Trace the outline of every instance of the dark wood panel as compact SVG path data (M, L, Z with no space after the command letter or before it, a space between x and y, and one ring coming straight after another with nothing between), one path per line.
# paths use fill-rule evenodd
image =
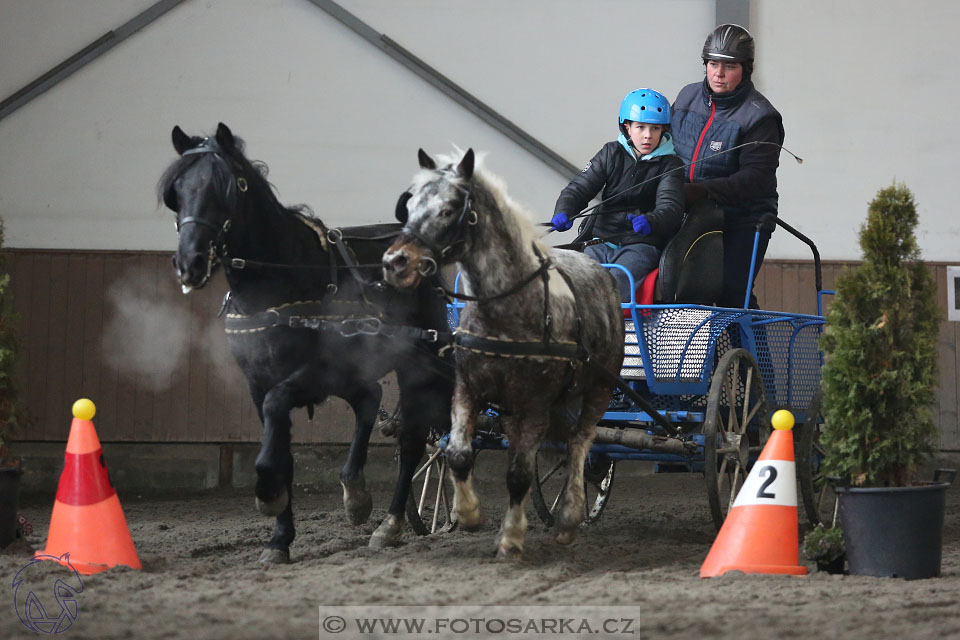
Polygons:
M181 350L176 366L171 369L165 380L166 384L157 393L157 397L154 403L152 439L161 442L177 439L184 439L183 425L186 424L189 408L185 400L189 386L188 367L193 338L189 331L189 303L187 297L182 294L168 256L159 254L155 259L155 274L158 300L172 326L167 326L167 330L176 340L176 349Z
M70 310L68 306L68 290L69 255L63 254L54 254L50 258L48 293L48 310L49 326L47 335L48 345L48 355L45 365L47 381L44 396L44 403L51 413L43 429L45 439L65 439L69 433L70 409L74 399L67 402L67 392L65 388L66 374L65 355L70 346L68 335L71 319Z
M953 356L953 363L944 362L945 369L940 370L940 394L939 399L940 415L939 426L941 437L941 449L960 450L960 322L953 321L943 323L947 327L941 326L941 341L949 345L947 352L952 348ZM945 361L941 355L941 362Z
M106 260L85 259L84 276L81 286L83 305L81 312L83 320L82 355L82 375L80 396L92 399L101 399L106 386L100 339L104 317L104 272Z
M101 325L95 329L97 336L95 340L99 356L100 387L98 396L90 396L98 408L96 423L101 440L133 440L132 436L125 433L122 428L123 417L118 417L122 403L121 380L125 377L105 359L106 350L115 348L116 338L113 334L113 323L118 321L116 309L110 298L110 292L121 286L128 263L128 256L121 254L103 256L103 273L100 282L101 288L96 294L101 298Z
M261 426L243 377L227 350L222 321L217 315L226 285L220 274L205 288L183 296L171 273L168 254L156 252L74 252L11 250L8 255L21 349L18 369L24 401L38 421L18 437L23 439L61 441L67 438L72 401L84 395L97 403L96 425L102 441L208 442L258 442ZM140 291L140 313L167 318L183 336L183 357L163 376L152 376L111 365L104 353L125 338L115 298L130 287ZM812 261L767 260L757 280L756 291L763 309L813 313L816 309ZM960 348L960 323L943 321L938 342L940 382L933 414L941 432L941 447L960 450ZM294 442L347 442L353 429L353 416L346 404L334 399L318 408L315 421L307 421L305 411L294 412ZM823 287L831 290L844 263L830 261L823 264ZM937 280L938 301L945 308L945 265L931 264Z
M89 395L83 388L83 371L86 365L83 355L85 324L85 285L87 265L91 262L82 255L72 254L67 257L65 280L67 294L60 302L64 307L66 318L65 332L66 340L61 359L63 363L63 376L60 411L68 418L72 418L72 405L78 399Z
M187 393L185 397L188 407L187 421L185 425L189 439L201 441L205 441L207 434L207 413L210 408L207 399L207 383L210 376L209 365L202 346L204 342L203 336L204 320L207 311L202 295L195 291L186 296L190 310L190 334L194 340L193 345L189 353L189 359L187 372L188 384Z
M20 312L21 320L20 326L24 332L24 357L27 362L27 381L23 386L27 410L31 412L36 419L31 426L28 434L23 435L28 438L49 439L46 431L49 421L46 400L46 388L48 383L46 365L50 351L49 346L49 326L50 318L49 299L50 261L48 256L35 256L31 266L32 270L29 277L32 294L27 307Z
M127 292L139 286L142 279L140 260L138 254L122 255L120 270L111 282L107 291L108 295L109 320L108 328L104 333L105 346L122 354L132 347L130 335L135 332L128 325L136 311L136 305L128 299ZM104 439L113 440L138 440L135 421L137 406L137 396L141 382L135 368L125 361L116 362L117 370L117 383L116 404L111 415L114 421L101 426ZM129 353L130 358L136 354Z

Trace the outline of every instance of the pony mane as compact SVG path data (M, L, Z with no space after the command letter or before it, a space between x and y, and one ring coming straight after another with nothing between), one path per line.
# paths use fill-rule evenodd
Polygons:
M240 166L245 177L252 188L263 197L267 199L273 210L290 215L301 215L322 224L307 204L300 204L285 206L278 200L276 186L267 180L269 168L265 161L248 159L245 155L245 140L234 135L234 150L223 149L223 155ZM202 158L203 154L181 155L165 170L158 181L156 191L158 205L162 202L163 196L176 179ZM222 163L213 163L213 179L218 192L229 198L235 198L235 175Z
M508 195L506 182L502 177L489 171L485 166L486 152L480 152L475 155L474 173L471 181L475 188L479 187L504 215L504 219L514 227L515 235L524 247L530 247L531 243L536 243L540 251L546 254L552 249L543 242L538 231L532 222L533 217L528 209ZM414 185L418 186L435 179L437 172L443 173L449 181L463 188L467 188L467 182L455 174L456 167L464 156L464 151L454 144L453 151L447 154L437 154L438 171L423 169L414 176Z

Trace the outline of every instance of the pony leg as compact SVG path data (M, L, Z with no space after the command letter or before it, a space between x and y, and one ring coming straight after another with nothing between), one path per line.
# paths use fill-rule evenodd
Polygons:
M261 412L263 423L261 447L255 462L257 477L255 492L257 508L265 515L279 516L286 508L289 501L293 464L291 449L291 426L290 411L297 406L303 406L314 400L303 392L316 384L311 384L317 375L314 369L307 367L301 369L265 393Z
M386 516L368 542L371 549L397 545L405 523L405 511L411 488L413 476L424 453L426 440L431 430L446 432L449 427L452 379L442 376L425 376L425 367L411 359L410 366L399 367L396 371L400 390L400 405L402 418L397 433L399 452L399 469L393 497Z
M281 387L276 387L267 393L263 407L264 418L260 449L255 462L257 480L255 489L256 505L259 511L265 515L278 516L285 510L289 502L288 479L292 475L293 461L290 448L291 436L291 423L289 412L292 407Z
M295 532L292 508L292 503L288 500L286 508L276 516L276 522L273 535L259 557L259 562L263 564L284 564L289 562L289 547L295 537ZM250 387L251 397L256 408L261 422L265 421L263 408L265 393L259 388L251 383ZM292 495L292 477L288 486L288 495Z
M527 523L525 512L525 505L533 475L533 457L529 450L515 450L512 445L509 455L510 459L507 475L507 486L510 498L509 507L501 526L497 543L497 558L503 560L519 559L523 552Z
M295 532L292 507L292 477L287 486L288 493L291 497L287 502L286 508L276 518L276 523L272 537L263 550L258 560L262 564L287 564L290 558L289 548L295 537Z
M484 519L480 506L480 501L473 487L472 468L474 458L472 444L472 439L476 424L477 414L477 405L459 381L455 385L451 415L451 435L445 454L454 476L455 487L453 505L453 510L461 526L468 531L475 531L482 526Z
M354 390L345 400L352 406L356 419L356 425L347 460L340 474L340 481L343 488L343 502L345 511L351 524L358 525L367 521L372 510L372 499L370 493L366 490L363 470L366 460L369 440L382 396L382 390L378 382Z
M561 544L570 544L575 540L578 526L585 520L584 466L587 454L595 436L595 425L601 418L609 403L610 393L609 388L589 390L583 402L576 430L568 440L568 480L566 490L555 521L556 541Z
M412 479L418 463L423 456L425 449L425 438L415 429L407 429L408 425L404 424L398 436L400 466L392 503L385 518L374 532L369 541L368 547L378 549L397 545L405 525L405 504L409 496Z

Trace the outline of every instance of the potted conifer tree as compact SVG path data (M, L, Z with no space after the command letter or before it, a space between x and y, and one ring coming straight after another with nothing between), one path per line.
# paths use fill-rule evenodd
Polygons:
M921 578L939 576L946 482L918 483L915 476L930 456L937 433L930 414L936 383L936 344L941 313L936 304L933 281L921 258L915 235L918 217L912 192L903 185L896 183L878 192L859 235L863 264L840 274L835 284L836 293L821 341L826 357L823 372L823 409L825 423L821 437L826 475L838 478L839 514L844 533L848 566L851 574Z

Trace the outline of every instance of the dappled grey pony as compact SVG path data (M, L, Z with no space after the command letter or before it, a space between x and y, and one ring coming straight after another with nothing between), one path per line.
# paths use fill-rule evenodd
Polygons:
M571 543L584 516L583 465L598 422L608 405L623 356L623 322L613 278L601 266L581 253L552 249L540 241L527 215L509 198L500 180L476 167L472 148L461 158L441 158L440 165L420 149L420 171L397 205L397 216L404 224L403 233L383 256L384 278L396 287L413 287L443 264L457 262L462 274L465 304L454 340L456 378L452 412L452 433L445 453L455 477L454 511L461 525L470 530L479 527L484 519L472 483L472 438L478 416L486 407L495 406L510 444L507 480L510 502L497 542L499 558L517 557L522 553L527 523L523 506L531 485L536 449L545 438L567 444L571 474L555 525L557 542Z

